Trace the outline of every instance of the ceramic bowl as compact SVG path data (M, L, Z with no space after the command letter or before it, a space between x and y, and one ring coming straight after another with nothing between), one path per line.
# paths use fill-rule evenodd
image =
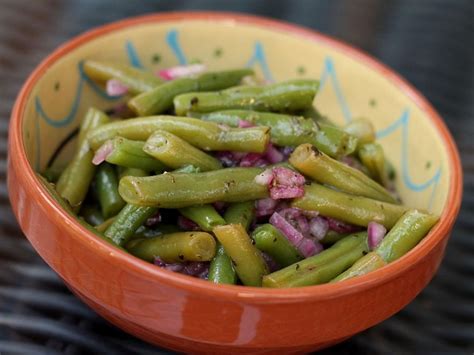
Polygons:
M462 190L462 174L459 157L454 142L442 120L426 99L396 73L354 48L304 28L264 18L228 13L165 13L129 19L100 27L71 40L52 53L35 69L20 92L12 114L9 141L8 185L13 209L24 233L42 258L56 271L75 294L106 319L126 331L154 344L177 350L199 352L286 352L315 350L337 343L388 318L409 303L429 282L439 267L449 235L459 209ZM278 81L293 78L319 78L322 84L314 103L320 112L342 125L358 117L367 117L375 124L378 139L397 171L396 185L405 203L440 214L440 221L422 242L401 259L368 275L340 283L292 289L264 289L236 286L220 286L164 270L133 257L96 238L63 210L42 185L35 175L53 161L65 161L70 158L74 144L71 138L88 106L106 109L118 103L84 74L81 61L88 58L111 59L155 71L161 68L200 61L212 69L252 67L265 79Z

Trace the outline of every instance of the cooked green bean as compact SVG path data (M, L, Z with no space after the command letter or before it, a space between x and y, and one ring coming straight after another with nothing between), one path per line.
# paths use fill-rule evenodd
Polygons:
M130 253L144 260L151 262L157 257L167 263L181 262L186 261L209 261L215 256L216 242L212 235L207 232L180 232L162 235L158 237L142 239L135 239L126 244L126 248Z
M401 217L373 252L366 255L357 262L350 268L332 280L332 282L337 282L365 274L382 267L387 264L396 260L401 257L418 244L421 239L426 235L439 218L430 214L423 213L417 210L409 210Z
M292 206L306 210L318 211L321 215L334 218L357 225L366 227L371 221L375 221L390 229L408 208L404 206L392 204L363 197L351 195L328 188L314 183L305 187L305 195L293 201Z
M160 79L151 73L125 65L118 63L87 60L84 63L84 72L93 79L104 82L110 79L116 79L125 85L131 93L135 94L145 92L153 89L162 83Z
M116 216L114 216L109 218L99 225L95 226L95 228L98 232L103 233L114 221ZM118 245L114 243L113 240L104 236L104 238L108 240L111 243L115 245Z
M162 208L178 208L221 201L226 202L239 202L268 197L268 187L255 182L255 177L263 172L263 168L231 168L194 174L172 173L167 173L156 176L146 177L125 177L120 181L119 188L120 195L129 203L145 206L154 206Z
M324 237L324 238L320 240L320 243L324 245L333 244L337 242L342 239L348 235L348 233L339 233L335 231L331 230L328 230L328 231Z
M224 150L248 152L256 152L260 153L264 152L268 144L270 136L268 127L256 127L240 129L238 128L227 128L212 122L206 122L198 119L185 117L163 116L150 116L113 122L93 130L88 135L88 139L92 148L96 149L106 141L116 136L120 136L134 140L147 140L154 131L163 130L172 133L198 148L205 150Z
M96 207L92 205L82 205L80 210L80 214L84 219L87 223L93 226L97 226L103 223L104 222L104 218L102 215L100 210Z
M293 112L305 109L311 106L319 86L319 82L315 80L299 79L263 86L241 86L217 92L213 92L189 93L176 96L173 101L175 109L176 115L186 115L187 112L191 111L204 113L229 109L246 109L258 111L279 112Z
M155 158L171 168L176 169L191 165L198 168L202 171L216 170L222 168L222 166L219 160L201 151L185 141L169 132L158 130L153 133L148 139L143 147L143 151L150 156Z
M201 169L192 165L187 165L181 168L176 169L171 172L175 173L189 173L187 174L197 173L201 172Z
M387 168L384 154L383 149L381 145L377 143L371 143L369 144L365 144L361 146L358 152L358 155L363 165L368 169L370 174L374 180L385 186L388 186L390 179Z
M254 239L256 247L262 251L270 255L282 268L300 261L303 257L293 245L291 245L287 238L277 229L272 224L265 224L256 228L252 234L252 238Z
M91 182L92 182L96 168L92 162L93 154L89 146L88 141L84 138L86 134L95 128L109 121L108 116L96 109L90 108L87 113L80 130L80 138L78 148L76 153L68 166L61 175L57 183L56 188L60 196L70 203L73 208L78 208L86 196Z
M118 189L118 179L114 167L107 163L102 163L98 168L95 178L95 182L97 191L97 195L103 216L107 218L114 216L124 207L125 203L119 194ZM123 179L131 178L133 177L126 177Z
M126 204L119 213L112 224L105 230L104 235L113 240L115 244L123 246L127 243L141 225L150 217L158 211L158 209L154 207L145 207L128 204Z
M245 201L243 202L239 202L231 204L227 209L224 215L225 221L229 224L239 224L243 226L247 231L254 218L255 214L255 206L253 201Z
M263 277L263 287L295 287L315 285L327 282L348 268L364 255L368 252L367 237L367 232L361 232L346 237L327 249L313 256L286 267Z
M223 246L219 243L218 243L215 257L212 260L209 269L208 281L219 284L236 284L237 280L237 276L231 258L227 255Z
M370 252L358 260L348 269L340 274L336 277L330 281L331 283L346 280L354 277L363 275L380 268L387 264L380 255L375 252Z
M48 182L52 183L56 183L61 175L64 171L67 168L64 166L52 166L47 168L43 171L42 175Z
M182 215L196 223L204 231L212 231L214 227L218 225L225 224L225 221L219 214L212 205L206 204L204 205L198 205L181 208L180 207L179 211Z
M145 171L140 169L132 168L127 168L119 167L119 179L124 178L122 177L128 176L143 177L148 176L148 173Z
M149 228L145 226L142 226L137 229L133 236L134 240L136 238L149 238L156 237L181 231L179 227L177 225L173 224L166 224L160 223L159 225L153 228Z
M106 161L112 164L128 168L132 168L139 169L150 172L152 171L158 173L164 171L166 167L162 162L147 154L144 150L145 142L131 140L121 137L116 137L107 141L97 150L96 155L104 155L105 161Z
M373 124L369 120L361 118L362 119L357 119L352 121L345 126L344 130L350 134L358 138L359 148L364 144L374 142L376 137L375 134L375 130Z
M180 78L163 83L150 91L141 94L131 99L128 103L129 107L140 116L145 116L164 112L173 106L173 99L178 95L198 91L209 91L225 89L232 86L239 84L243 77L254 74L252 69L239 69L217 72L210 72L201 74L194 78Z
M238 224L227 224L229 225L216 226L213 231L217 239L223 246L226 254L232 259L237 275L244 285L251 286L261 286L263 274L264 275L268 273L268 268L259 251L252 243L252 241L242 225Z
M386 189L360 171L329 157L310 144L304 144L297 147L290 157L289 162L299 171L317 182L335 187L339 190L351 194L366 197L382 201L393 203L397 202Z
M353 136L339 129L336 129L326 125L321 126L312 119L299 116L262 112L242 110L225 110L202 115L199 119L228 125L236 128L241 120L248 121L258 126L266 126L271 128L270 137L271 142L279 146L291 146L295 147L304 143L311 143L325 153L333 157L345 156L354 152L357 145L357 139Z

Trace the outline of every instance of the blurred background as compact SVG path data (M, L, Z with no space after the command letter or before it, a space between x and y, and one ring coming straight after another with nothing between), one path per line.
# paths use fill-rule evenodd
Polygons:
M44 264L24 238L10 210L6 186L6 158L9 115L16 95L27 76L43 57L64 41L92 27L127 17L153 12L185 10L213 10L245 12L290 21L338 38L366 51L400 73L427 97L446 121L460 149L464 167L464 204L439 273L427 288L405 309L388 320L331 349L325 350L322 354L473 354L474 347L474 237L471 229L474 225L474 124L474 1L470 0L242 0L213 1L209 0L81 0L75 1L45 0L0 0L0 354L160 354L168 351L155 348L127 335L104 321L69 293L57 275Z

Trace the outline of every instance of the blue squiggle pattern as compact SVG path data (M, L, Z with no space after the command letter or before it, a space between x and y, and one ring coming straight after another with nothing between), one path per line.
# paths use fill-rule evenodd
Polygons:
M262 43L257 41L254 47L254 51L252 56L248 61L246 65L248 67L252 67L256 64L260 66L263 74L266 81L272 82L275 80L274 79L269 68L269 66L266 59L266 55Z
M336 96L338 102L343 114L344 119L348 124L352 119L352 115L346 100L342 92L336 72L335 68L334 63L331 57L326 57L323 71L320 77L320 86L319 91L324 87L328 80L331 80Z
M168 45L176 57L180 65L185 65L187 64L187 60L186 58L179 42L179 34L177 30L173 29L168 32L166 36L166 41Z
M415 183L410 176L408 164L409 159L408 144L408 130L410 118L410 111L407 109L403 111L400 117L387 127L377 132L376 135L377 139L381 139L390 135L400 129L402 134L401 150L402 176L404 184L410 189L414 191L422 191L433 185L439 181L441 174L441 168L439 168L431 178L422 183Z
M145 67L143 65L139 58L138 54L132 42L131 41L127 41L125 45L126 52L130 63L132 66L141 69Z

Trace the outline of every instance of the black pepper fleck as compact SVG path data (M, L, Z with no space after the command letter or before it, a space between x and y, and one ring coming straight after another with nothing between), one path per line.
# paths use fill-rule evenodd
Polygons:
M199 101L198 97L193 97L190 102L192 106L193 105L196 105Z

